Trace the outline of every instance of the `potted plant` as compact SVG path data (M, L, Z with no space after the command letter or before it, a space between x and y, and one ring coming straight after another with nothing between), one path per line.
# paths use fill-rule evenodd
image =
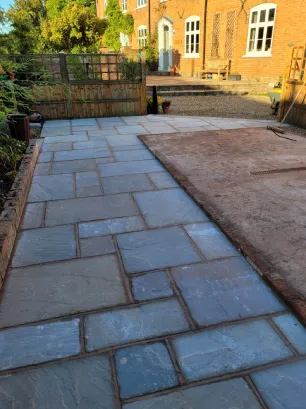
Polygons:
M176 67L171 65L170 68L170 76L175 76L176 74Z
M168 114L170 110L171 101L167 100L166 100L162 102L162 106L163 112L164 114Z
M234 81L238 81L241 80L241 75L238 73L231 73L230 75L229 73L228 80Z

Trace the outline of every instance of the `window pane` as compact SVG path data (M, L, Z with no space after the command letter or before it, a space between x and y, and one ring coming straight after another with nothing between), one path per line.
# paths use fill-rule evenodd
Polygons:
M271 39L267 39L266 42L265 47L265 51L269 51L271 48L271 44L272 40Z
M264 40L258 40L257 43L257 47L256 51L262 51L263 41Z
M268 26L267 29L267 33L266 37L267 39L271 39L273 34L273 26Z
M253 12L252 15L251 23L254 24L252 23L257 23L257 20L258 12Z
M199 30L200 28L200 21L197 21L196 24L196 30Z
M191 35L191 53L193 53L195 48L194 45L195 42L194 39L195 36L193 35Z
M190 51L190 36L188 35L186 35L186 53L188 54Z
M260 13L260 22L265 22L266 16L266 10L262 10Z
M191 23L191 31L194 31L195 27L195 25L194 21L192 22Z
M263 39L264 31L264 27L260 27L258 31L258 40L262 40Z
M274 21L275 17L275 8L269 10L268 21Z
M250 40L253 41L255 40L256 30L255 28L252 28L250 34Z
M251 40L249 43L249 52L250 52L254 51L254 46L255 42Z
M186 31L190 31L190 24L191 23L187 22L186 29Z

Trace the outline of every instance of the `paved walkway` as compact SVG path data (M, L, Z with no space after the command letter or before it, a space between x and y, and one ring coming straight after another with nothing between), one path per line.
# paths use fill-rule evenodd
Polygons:
M208 118L150 116L144 117L110 118L47 122L43 130L44 142L28 199L28 204L3 295L0 318L0 409L237 409L304 409L306 393L306 332L282 302L269 290L260 277L207 217L185 193L137 138L136 134L174 132L191 130L230 129L265 125L265 122Z

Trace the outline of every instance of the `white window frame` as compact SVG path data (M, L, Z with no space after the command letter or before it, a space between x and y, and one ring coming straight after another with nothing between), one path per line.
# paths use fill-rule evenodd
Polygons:
M201 26L200 17L196 15L188 17L185 21L185 31L184 38L185 36L184 49L184 58L198 58L200 57L200 36ZM197 34L199 37L198 50L199 52L191 51L187 52L187 42L188 44L187 38L189 38L189 42L190 50L192 45L193 45L195 51L196 45L196 38ZM191 29L191 26L193 22L194 24L194 30ZM191 42L191 37L194 36L194 40L192 44ZM199 27L197 30L197 22ZM187 32L187 27L189 27L189 29Z
M147 5L147 0L137 0L137 9L140 8L146 7Z
M120 42L122 47L128 47L129 45L129 36L127 34L121 33L120 34Z
M121 2L122 12L125 13L127 12L127 0L121 0Z
M246 53L244 57L271 57L272 55L273 40L274 36L277 7L277 4L273 3L264 3L253 7L250 11L248 34ZM269 50L264 50L267 38L267 28L273 26L273 30L271 40L271 46ZM257 45L259 40L258 39L259 29L263 28L262 49L263 50L257 51ZM249 51L250 44L251 38L251 34L255 30L254 45L254 51ZM275 9L273 21L268 21L269 12L271 9ZM261 11L265 11L265 22L260 22ZM257 19L255 23L252 23L253 13L257 13Z
M140 25L137 30L138 34L138 48L141 49L145 46L146 46L147 42L148 35L147 30L147 26L143 25ZM140 37L140 31L144 31L142 30L146 30L145 33L145 35L141 35Z

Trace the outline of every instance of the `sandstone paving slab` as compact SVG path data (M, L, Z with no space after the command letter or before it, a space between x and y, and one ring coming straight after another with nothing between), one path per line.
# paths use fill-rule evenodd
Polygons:
M107 141L102 139L100 140L92 140L85 142L77 142L73 143L73 149L79 150L80 149L86 149L101 148L105 148L108 146L106 142Z
M128 233L117 236L118 245L120 250L126 272L129 274L185 264L201 262L201 258L184 233L179 227L173 227L169 228L164 228L153 230L148 230L141 232Z
M139 161L151 159L154 159L154 156L147 150L138 150L134 151L123 151L115 152L115 158L119 161Z
M21 229L28 229L37 228L41 227L43 220L44 215L45 203L43 202L39 202L35 203L31 203L27 204L24 215L23 220L21 225Z
M0 331L0 370L8 369L45 362L60 358L76 355L80 353L79 334L79 319L73 319L68 321L56 322L34 326L26 326Z
M107 134L106 138L111 146L114 147L124 146L131 145L142 145L142 143L137 137L135 134L130 134L132 135L112 135L108 136Z
M160 189L173 188L178 187L178 184L177 183L168 172L158 172L154 173L149 173L149 176L157 188Z
M88 141L89 139L86 133L84 131L83 133L73 134L69 134L53 137L46 137L44 140L44 149L46 146L46 144L53 144L64 143L73 142Z
M81 160L65 161L53 162L52 165L52 169L51 173L54 174L61 174L79 172L86 172L96 170L96 166L94 160L92 159L85 159Z
M52 160L52 156L53 156L52 152L44 152L40 153L40 154L38 158L38 163L50 162Z
M95 158L111 156L109 149L103 148L94 148L90 149L74 150L55 152L54 157L54 161L67 161L85 159L93 159Z
M117 372L121 398L127 398L173 387L177 385L178 381L176 373L165 344L159 342L151 344L134 346L117 350L115 356Z
M74 191L74 184L73 175L69 174L64 175L54 175L34 176L28 197L28 202L37 202L53 200L73 198L75 194Z
M157 160L144 160L142 161L128 162L112 163L103 165L99 165L100 172L102 177L107 177L125 175L130 175L143 173L156 172L164 170L164 169Z
M128 232L142 230L146 228L143 220L141 216L133 216L129 217L116 218L107 220L100 220L92 222L84 223L79 223L79 237L82 238L94 237L112 234L115 234Z
M173 290L171 286L167 275L165 271L160 271L151 273L131 278L132 285L132 289L135 300L140 301L159 298L164 297L168 297L173 295Z
M117 195L112 195L96 197L81 198L68 200L60 200L48 203L46 212L45 221L45 226L52 226L64 224L76 223L94 220L115 218L120 217L134 216L140 214L130 194L119 194Z
M169 299L169 300L152 303L132 308L110 311L98 314L89 315L85 319L85 329L86 347L87 351L91 351L113 345L117 345L172 333L188 330L189 326L181 307L176 299Z
M113 253L116 251L111 236L102 236L100 237L96 237L84 239L80 239L80 245L81 257L88 257L107 254Z
M179 188L180 189L163 190L151 192L136 193L134 196L137 203L149 227L160 227L191 222L195 222L208 221L207 217L203 212L187 194L183 190Z
M244 259L240 258L231 258L231 259L181 267L176 268L172 270L173 277L180 290L185 301L188 306L192 316L199 325L209 325L237 319L284 311L286 308L274 295L258 275Z
M285 314L283 315L272 318L274 322L290 342L300 354L306 354L306 330L292 314Z
M305 409L306 383L306 360L296 361L298 362L284 364L276 367L253 373L251 377L269 409Z
M123 405L123 409L207 409L234 409L262 409L262 407L247 383L242 378L238 378L227 381L207 385L203 385L190 388L160 396L148 398L140 401Z
M150 190L154 189L149 179L146 174L138 174L134 175L127 175L102 178L102 182L103 190L105 194L111 194L129 192L134 192L146 190Z
M8 276L0 313L0 327L4 327L72 314L79 312L126 303L127 301L117 258L114 254L84 259L78 259L36 266L12 269Z
M52 143L46 143L46 141L42 147L42 152L51 152L62 151L66 151L72 149L72 142Z
M48 262L74 258L76 257L76 243L75 230L74 226L61 226L49 228L51 227L23 231L18 235L16 249L13 257L12 264L13 267L18 267L35 264L39 264Z
M39 368L0 377L0 393L1 409L10 409L15 408L26 409L28 408L51 409L116 409L115 399L110 366L107 356L96 356L83 359L79 359L62 363L58 363Z
M51 164L50 162L47 162L43 163L37 163L35 167L34 174L34 176L49 175L50 173L51 168Z
M204 331L196 334L183 335L176 338L173 343L179 366L187 380L192 381L223 375L241 370L247 369L277 361L294 356L284 342L272 328L266 320L258 320L250 322L235 324L230 326L226 326Z
M196 244L203 254L207 260L237 256L240 254L233 244L229 241L221 231L212 223L201 223L197 224L193 224L184 226L184 227L188 234Z

